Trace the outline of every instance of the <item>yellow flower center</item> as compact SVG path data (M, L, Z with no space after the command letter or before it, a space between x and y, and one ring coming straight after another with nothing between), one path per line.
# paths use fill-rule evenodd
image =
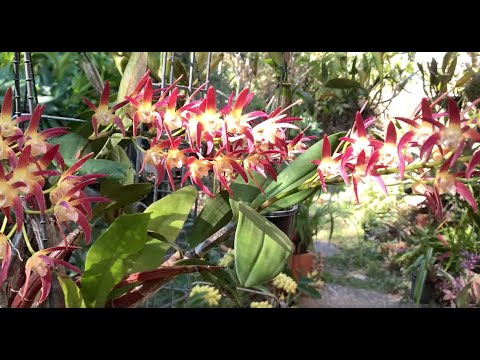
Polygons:
M78 215L74 208L70 206L64 206L60 204L61 205L56 205L54 209L55 214L57 217L61 222L70 221L76 222L78 219Z
M8 238L2 233L0 233L0 260L3 260L6 256L6 251L8 244Z
M440 172L437 176L436 181L436 185L439 192L439 194L443 194L447 193L453 195L456 193L455 179L455 175L445 172Z
M172 167L181 168L187 160L186 157L182 151L177 149L173 149L168 151L168 158Z
M441 131L440 136L440 143L441 145L444 149L453 150L457 148L459 144L463 137L462 132L459 126L454 126L450 125L452 126L446 127Z
M34 255L27 261L26 266L26 268L31 270L35 272L41 277L43 277L47 275L49 270L48 264L47 264L39 257L35 255Z
M99 125L105 126L109 124L113 118L113 114L112 114L107 111L102 111L96 115L97 121L101 124Z
M208 176L209 170L209 164L207 161L203 160L196 160L194 161L193 161L189 168L190 171L193 177L197 178L201 178L207 176Z

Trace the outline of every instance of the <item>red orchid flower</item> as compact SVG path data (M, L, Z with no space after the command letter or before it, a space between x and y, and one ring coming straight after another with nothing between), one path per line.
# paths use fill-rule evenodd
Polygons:
M382 142L373 138L367 134L366 128L374 122L375 118L369 118L364 122L360 112L357 112L355 119L355 131L351 137L343 137L339 139L348 142L352 144L352 156L355 157L359 155L361 151L365 151L365 155L369 155L376 149L382 147Z
M76 171L80 169L83 164L95 154L92 152L78 160L66 171L62 174L56 184L56 188L50 192L49 196L52 204L57 204L63 196L64 196L76 185L80 183L84 183L87 181L91 181L87 184L93 184L100 178L108 176L107 174L102 174L98 173L82 175L74 175ZM92 210L89 201L78 205L81 210L86 214L89 219L92 215ZM82 189L79 189L73 194L72 199L77 199L84 198L87 196Z
M331 158L331 146L328 138L325 133L322 146L322 156L321 160L313 160L312 163L318 165L317 171L321 184L323 190L327 191L325 180L326 177L331 177L340 174L346 185L349 186L349 181L348 176L346 172L345 165L346 161L350 156L353 150L351 146L348 147L345 154L338 156L334 159ZM345 158L345 160L341 160Z
M41 303L48 297L51 287L52 280L51 273L55 266L58 265L66 267L80 274L81 270L69 263L63 260L46 256L51 252L59 250L69 250L80 249L80 247L72 246L67 247L59 246L38 251L27 260L25 267L25 283L23 287L23 293L20 291L21 296L25 298L27 291L31 274L33 271L39 275L42 285L40 298L38 302Z
M16 217L17 233L21 232L24 216L23 208L21 200L17 191L17 189L23 186L27 186L22 182L10 183L8 182L5 174L4 169L2 164L0 164L0 207L2 211L7 218L9 222L12 222L10 210L13 206L14 212Z
M161 133L162 129L161 117L157 109L161 106L165 105L166 101L163 99L152 105L153 97L153 92L152 83L149 77L146 82L144 91L143 96L141 102L129 96L124 97L138 110L135 111L133 119L133 135L134 139L136 136L138 125L141 123L147 124L148 127L157 126L157 131Z
M263 191L262 187L256 182L254 177L251 172L252 170L257 172L263 176L263 177L267 178L267 172L272 178L272 179L276 181L277 177L276 173L266 155L260 151L256 153L250 154L244 158L243 162L243 166L245 170L249 175L251 179L255 182L256 186L262 191Z
M154 95L151 79L147 77L141 101L139 99L139 95L135 98L131 96L124 96L136 109L133 118L133 137L136 137L137 128L140 123L146 124L148 128L156 127L157 131L157 138L160 138L163 129L162 120L159 112L161 107L164 107L168 102L168 96L166 99L166 96L171 89L176 85L181 78L179 78L165 90L155 104L153 104L153 93Z
M385 141L382 145L379 150L380 158L378 164L387 167L393 166L396 164L398 164L400 178L403 180L405 171L405 165L407 158L402 151L406 144L410 141L410 137L403 136L397 145L397 135L395 126L392 121L388 123L386 134ZM409 157L408 157L409 161L413 160Z
M191 147L196 151L200 152L202 140L204 140L207 145L206 155L211 154L214 144L214 137L220 137L222 133L222 127L223 121L220 119L221 113L216 110L216 97L214 87L209 87L206 97L202 100L197 109L191 108L189 109L195 113L188 118L187 129Z
M185 112L193 107L197 105L198 102L188 102L180 108L176 109L176 105L178 97L178 88L175 88L169 96L167 105L165 111L160 112L163 119L163 126L165 127L168 137L173 141L171 133L172 130L178 129L182 128L186 120L185 116Z
M298 118L286 118L286 114L280 114L275 116L274 116L267 119L253 127L252 132L255 141L255 145L259 145L267 143L272 145L285 152L283 153L288 154L288 150L284 128L299 129L296 125L291 124L292 121L298 120Z
M93 202L108 202L111 200L104 197L84 197L76 198L75 194L86 186L95 183L97 179L93 179L84 181L77 184L72 188L54 204L54 214L57 221L57 225L62 233L66 246L68 247L66 238L60 223L71 221L78 224L84 233L85 237L85 241L87 245L90 243L91 237L91 232L88 220L82 209L81 205L89 204Z
M157 186L162 180L166 169L173 190L175 190L175 185L172 172L173 168L181 169L188 161L185 153L190 149L179 149L179 144L180 146L182 138L177 138L172 141L169 139L157 143L155 138L153 141L151 147L145 154L139 174L143 172L145 165L150 165L154 166L157 172L155 186Z
M291 140L287 140L287 147L288 153L286 157L287 160L291 161L295 160L297 154L305 152L308 148L305 142L316 138L316 136L304 136L304 133L309 129L311 125L309 125Z
M185 175L182 180L181 184L183 184L189 176L193 184L197 185L201 190L205 192L208 196L213 198L214 196L206 186L202 183L201 179L204 177L208 177L209 172L212 168L212 164L208 161L203 159L198 159L193 156L188 157L187 169L188 169Z
M59 128L61 127L47 129L37 133L39 123L42 114L46 106L41 106L37 105L31 117L29 125L24 134L25 138L25 146L30 145L31 147L31 156L36 157L40 155L45 154L53 145L48 143L46 140L52 137L68 134L67 128ZM55 153L55 158L58 164L63 168L65 167L63 158L59 152Z
M456 180L456 175L448 172L451 165L455 163L462 151L464 146L462 144L449 159L442 165L437 174L435 179L434 186L434 191L439 195L447 193L453 195L458 194L464 198L470 205L476 213L478 209L478 206L472 194L469 189L465 184L460 181Z
M111 124L115 124L119 128L122 134L125 139L125 128L122 121L119 117L115 115L115 111L119 109L128 103L128 100L123 101L115 105L111 108L109 108L109 104L110 90L109 82L107 79L102 93L100 102L98 108L91 102L87 98L83 98L83 100L87 106L89 106L94 112L92 119L92 124L94 129L95 137L96 139L98 136L98 129L99 125L104 126Z
M8 271L9 265L11 261L11 248L8 237L2 233L0 233L0 258L1 262L0 273L0 288L8 275Z
M237 135L242 135L246 137L250 152L252 151L254 144L254 139L250 122L255 119L260 117L267 118L268 116L264 111L254 111L244 114L241 113L251 101L254 95L253 93L249 93L249 89L245 87L239 94L234 105L232 107L233 91L230 97L228 104L220 111L224 115L225 133L231 133ZM225 137L223 146L227 146L227 152L228 150L228 143Z
M22 142L21 136L23 136L23 132L17 125L21 122L29 119L29 116L22 116L13 120L11 119L12 113L12 92L11 88L8 88L6 93L5 93L0 116L0 131L4 139L13 136L18 136L19 146L22 147Z
M20 144L23 140L23 134L11 136L7 138L3 138L3 134L0 132L0 160L7 160L11 166L16 166L17 160L16 154L12 147L17 144L21 145Z
M435 126L438 126L439 123L433 119L441 116L438 116L444 114L433 114L431 108L434 104L429 104L427 99L423 98L421 102L421 114L416 117L413 120L401 117L394 118L408 124L413 128L404 134L400 142L404 146L409 142L413 142L417 146L422 146L425 142L435 131ZM418 117L421 117L421 122L419 123L416 121Z
M235 171L242 176L243 180L248 184L248 179L246 173L242 167L238 162L238 153L232 152L228 153L224 153L225 147L221 147L216 153L213 161L212 161L214 173L224 187L231 196L234 195L229 186L229 182L233 181L235 177Z
M358 188L359 183L366 183L370 178L377 182L380 187L385 194L388 195L387 190L382 178L376 171L374 167L377 163L380 157L379 150L375 150L367 162L366 157L365 151L362 150L357 158L357 162L355 166L352 170L352 181L355 195L357 203L359 203Z
M477 164L480 163L480 150L477 150L472 156L469 163L468 162L467 168L465 173L465 177L468 179L471 178L472 174L474 171Z
M428 158L429 157L434 146L437 145L444 151L454 151L464 143L467 139L471 139L475 141L480 141L480 133L469 127L468 125L463 127L461 125L460 115L458 107L454 99L452 98L448 98L448 112L449 120L448 125L444 125L437 121L433 120L435 124L440 130L431 135L425 142L422 147L419 156Z
M43 174L53 175L57 175L58 172L38 169L37 165L31 161L31 145L25 146L20 154L17 165L7 177L9 184L13 186L14 184L23 183L24 185L16 188L17 194L26 196L26 198L32 195L34 196L37 202L39 209L43 214L46 208L45 199L42 191L42 187L44 183ZM58 150L59 147L58 143L56 146L50 149Z

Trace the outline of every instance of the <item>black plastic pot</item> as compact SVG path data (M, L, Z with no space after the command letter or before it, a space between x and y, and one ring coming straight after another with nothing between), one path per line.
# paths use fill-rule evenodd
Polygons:
M275 225L287 235L289 239L293 241L294 232L295 216L298 211L298 204L289 209L276 211L271 212L264 215L267 219Z

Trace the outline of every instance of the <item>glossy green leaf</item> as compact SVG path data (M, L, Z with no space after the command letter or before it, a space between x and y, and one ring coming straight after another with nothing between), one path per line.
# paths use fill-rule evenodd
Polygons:
M274 211L287 209L302 202L321 189L319 187L315 187L310 189L304 190L291 195L284 198L275 202L266 208L261 211L261 214L263 214Z
M121 80L117 97L117 103L125 100L125 96L131 94L140 80L145 74L147 70L148 54L147 52L133 52L131 54ZM132 122L126 115L126 113L133 113L134 110L130 104L127 105L116 111L116 115L120 117L127 130L131 126ZM118 136L111 136L108 143L113 147L119 143L122 139L120 134L114 134Z
M151 193L153 186L149 183L143 183L131 184L122 186L118 182L107 179L102 179L101 182L100 191L101 195L106 197L113 201L106 203L97 203L93 209L93 217L97 217L105 212L111 212L141 200Z
M199 244L217 231L232 219L232 212L228 200L229 199L227 191L224 190L214 198L209 198L202 210L196 219L192 229L189 241L190 246L193 247Z
M135 171L132 163L128 156L120 145L116 145L108 154L106 158L107 160L111 160L118 163L123 164L127 167L127 174L124 179L120 180L120 183L123 185L133 184L135 175Z
M128 258L129 269L128 269L127 273L131 273L147 271L153 270L159 267L164 261L164 257L167 251L170 247L169 244L159 240L150 238L147 242L142 250Z
M183 226L198 194L197 190L192 186L187 186L176 191L159 200L148 207L143 213L150 213L150 219L148 229L160 234L171 243L175 241Z
M162 52L148 52L147 61L147 66L151 71L151 75L158 81L162 80L161 79L161 74Z
M219 269L213 271L200 273L204 280L211 283L225 292L238 306L242 307L242 301L237 290L236 284L228 272L223 269ZM199 259L187 259L183 260L179 260L176 264L181 265L209 265L214 266L215 264Z
M144 52L133 52L130 57L127 65L123 74L122 79L120 83L119 90L117 96L117 103L124 101L126 95L128 95L132 93L140 79L143 77L147 70L147 63L148 53ZM119 116L123 116L124 112L124 108L117 110L116 115ZM131 120L125 119L123 120L125 125L130 125Z
M264 283L273 279L283 270L292 251L292 243L284 233L274 225L247 205L240 203L239 206L240 215L235 236L235 243L234 247L236 272L241 285L247 286L254 286Z
M272 178L266 178L254 171L252 171L253 181L249 176L247 184L240 175L229 185L234 195L234 199L237 201L241 201L247 203L251 203L262 193L257 184L264 189L272 182Z
M65 301L65 308L85 308L86 306L79 288L71 278L65 274L57 273L57 276L63 292Z
M128 176L129 167L127 165L113 161L104 159L88 159L77 172L81 175L99 173L108 174L110 179L117 180L122 180ZM78 159L65 159L65 163L70 166Z
M261 194L253 201L252 206L254 208L261 205L266 199L270 199L283 191L289 190L299 185L305 180L314 175L314 171L318 166L312 163L312 160L321 159L322 153L323 139L314 144L306 151L299 156L282 171L278 174L277 181L272 181L265 189L265 195ZM346 132L341 132L328 137L332 149L335 149L338 143L340 137L344 136Z
M102 149L106 146L105 145L109 139L108 137L104 137L96 139L92 140L89 140L88 144L84 147L80 156L81 157L82 157L92 152L97 156L98 155L99 157L105 155L106 151L105 154L101 154ZM90 133L94 133L92 128ZM83 133L83 128L82 131Z
M79 151L83 146L87 144L88 140L85 138L75 133L71 133L64 135L49 139L49 143L54 144L52 145L60 144L60 148L59 151L64 159L76 159Z
M360 83L356 81L350 79L344 78L337 78L327 81L326 85L325 86L330 88L345 89L356 88L360 88L362 87Z
M81 288L84 299L88 307L103 307L105 304L110 292L116 284L120 282L126 273L130 264L128 258L143 249L147 240L147 230L149 219L149 214L132 214L128 215L122 215L115 220L109 227L92 245L87 254L84 274L81 281Z

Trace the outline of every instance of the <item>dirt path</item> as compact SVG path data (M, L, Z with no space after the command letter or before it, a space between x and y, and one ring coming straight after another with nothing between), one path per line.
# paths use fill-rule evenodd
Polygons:
M371 290L363 289L335 284L326 283L320 290L322 297L321 299L303 298L300 304L301 307L310 308L388 308L411 307L416 307L414 304L402 302L402 296L389 294ZM333 256L341 253L342 250L330 243L326 242L316 242L315 246L315 250L322 253L326 257Z

